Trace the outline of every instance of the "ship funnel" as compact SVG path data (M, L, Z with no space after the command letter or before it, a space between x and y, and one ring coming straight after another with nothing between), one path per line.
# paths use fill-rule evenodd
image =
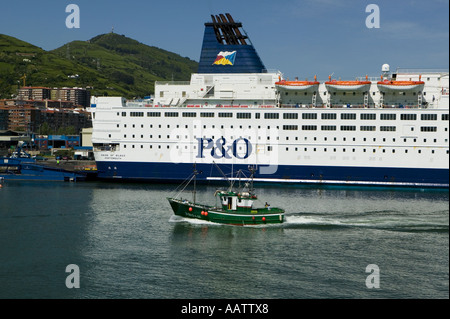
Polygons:
M225 14L211 15L212 22L205 23L205 30L199 66L198 73L262 73L266 71L265 67L256 51L242 27L242 23L234 21L233 17L228 13Z

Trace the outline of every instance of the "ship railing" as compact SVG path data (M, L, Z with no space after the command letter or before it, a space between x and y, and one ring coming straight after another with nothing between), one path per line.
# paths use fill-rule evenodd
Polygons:
M443 68L434 69L418 68L417 69L411 68L397 68L396 70L396 74L449 74L449 69Z
M191 84L190 81L156 81L155 84L155 86L158 85L189 85Z

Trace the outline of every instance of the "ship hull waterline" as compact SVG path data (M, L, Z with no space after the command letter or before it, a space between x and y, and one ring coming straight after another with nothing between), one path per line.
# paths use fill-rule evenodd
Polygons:
M449 188L449 182L448 169L416 168L385 168L379 167L303 166L279 165L276 172L272 174L255 174L254 182L271 183L280 183L304 185L312 184L317 185L375 186L380 187L410 187L433 188ZM98 179L111 181L116 180L120 181L147 182L182 182L185 178L185 172L192 169L192 164L186 164L138 162L109 162L97 161ZM222 180L221 173L213 170L214 174L210 176L211 164L197 164L198 169L204 172L196 178L200 182ZM234 169L246 169L248 165L241 165L235 164ZM227 171L230 165L219 165L223 171Z

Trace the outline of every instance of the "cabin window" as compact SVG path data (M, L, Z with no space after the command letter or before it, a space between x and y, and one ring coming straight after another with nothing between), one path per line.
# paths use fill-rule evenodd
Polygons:
M421 132L437 132L437 127L421 127Z
M251 113L237 113L237 119L251 119Z
M283 115L283 119L298 119L298 114L296 113L284 113Z
M355 120L356 118L356 113L342 113L341 115L341 119L344 120Z
M417 120L417 114L401 114L401 120Z
M302 130L309 130L309 131L313 130L317 130L317 126L315 125L302 125Z
M396 114L381 114L380 117L381 120L396 120Z
M340 130L343 131L356 131L356 126L346 126L344 125L340 127Z
M265 113L264 116L265 119L279 119L279 113Z
M376 114L372 113L368 114L367 113L363 113L360 115L360 119L363 120L376 120Z
M337 114L335 113L322 113L321 115L321 119L324 120L336 120L337 118Z
M437 114L421 114L421 120L434 121L438 120L437 119Z
M302 119L317 119L317 113L303 113L302 115Z
M219 116L219 118L231 118L233 117L233 113L227 113L229 112L224 113L222 112L218 114Z

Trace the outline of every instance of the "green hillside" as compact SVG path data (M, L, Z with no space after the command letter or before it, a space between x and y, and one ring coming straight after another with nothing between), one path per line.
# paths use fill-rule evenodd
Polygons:
M26 86L62 87L67 86L92 87L92 95L121 95L129 98L146 96L154 93L154 82L158 80L190 80L190 74L197 70L198 63L173 53L145 45L122 35L110 33L98 36L88 41L77 41L71 42L55 50L47 52L35 46L12 37L0 34L0 98L7 98L16 93L20 80L20 86L24 85L20 78L26 73Z

